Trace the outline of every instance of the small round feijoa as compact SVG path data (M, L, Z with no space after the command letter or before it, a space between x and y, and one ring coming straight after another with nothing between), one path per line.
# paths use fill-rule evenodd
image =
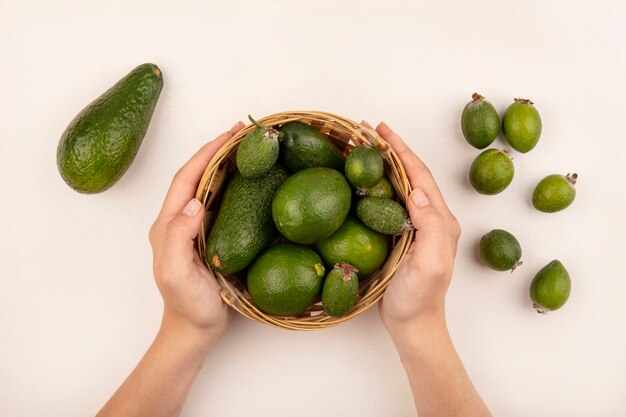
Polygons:
M502 131L507 141L511 147L521 153L525 153L533 149L536 145L541 135L542 128L542 124L540 116L532 101L527 99L515 98L514 103L509 106L505 112L502 122Z
M464 137L468 143L478 149L483 149L490 145L496 138L500 132L500 120L497 112L493 105L478 93L474 93L470 102L464 107L461 118L461 126Z
M533 302L533 306L538 313L542 314L559 309L567 302L571 292L571 280L568 272L559 260L554 260L537 272L530 286L530 297Z
M479 193L487 195L498 194L508 187L512 180L514 175L514 166L512 161L506 150L502 151L495 149L487 149L477 156L470 167L469 176L470 183Z
M550 175L542 179L535 188L532 195L532 204L537 210L548 213L552 213L560 211L571 205L575 198L576 194L575 186L578 176L575 172L574 174L561 175L557 174Z
M514 270L523 263L520 260L522 253L522 248L517 239L510 233L501 229L494 229L481 237L479 248L481 258L486 265L495 270L500 271Z
M384 163L382 158L375 147L360 145L352 149L346 160L345 167L345 173L346 177L352 186L356 188L369 188L377 184L382 179L384 172Z

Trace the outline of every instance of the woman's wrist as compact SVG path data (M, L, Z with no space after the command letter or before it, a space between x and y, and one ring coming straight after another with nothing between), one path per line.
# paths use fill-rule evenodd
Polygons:
M423 314L413 318L405 320L386 323L386 327L401 357L405 350L418 348L423 345L428 345L438 340L449 338L445 316L445 314L442 310L427 314Z
M224 326L219 325L207 327L200 327L178 317L164 313L159 331L157 335L157 339L171 342L206 355L221 336L224 330Z

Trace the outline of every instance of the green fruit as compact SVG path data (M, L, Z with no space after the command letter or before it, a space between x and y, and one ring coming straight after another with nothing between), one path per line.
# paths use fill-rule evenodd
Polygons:
M61 136L57 149L57 166L62 177L69 186L80 193L98 193L110 188L123 176L135 158L146 132L163 86L162 73L155 64L144 64L137 67L81 111L72 121Z
M337 171L329 168L319 167L301 170L290 177L280 187L275 194L272 204L272 213L274 221L279 230L285 237L293 242L307 244L314 243L331 235L340 227L349 212L351 204L351 189L343 175Z
M471 184L479 193L484 194L491 195L499 193L508 187L513 178L514 172L514 167L511 159L506 152L494 149L489 149L478 155L471 165L469 173L469 179Z
M317 253L306 247L290 244L279 244L269 248L259 256L249 269L247 276L247 283L248 291L254 302L259 308L269 314L283 316L295 316L301 314L312 306L320 296L324 273L324 268L321 260Z
M258 178L267 174L277 161L279 153L279 134L275 129L261 125L250 116L248 116L257 129L247 134L242 140L237 149L236 156L236 161L239 172L245 177L252 178Z
M339 171L343 171L344 163L344 158L340 152L328 137L309 125L301 122L288 122L280 128L281 135L280 154L281 161L290 169L294 172L313 167L325 167L334 169Z
M573 175L567 174L566 176L555 174L547 176L539 182L533 192L532 199L532 203L535 208L543 212L550 213L556 212L564 209L571 205L575 198L576 194L575 185L577 181L578 175L574 173Z
M372 147L363 145L359 145L354 148L347 157L345 164L345 174L351 185L357 188L370 188L377 184L382 178L384 174L384 163L382 158L376 149Z
M495 229L481 237L480 243L480 256L484 263L491 268L498 271L514 270L523 263L519 261L523 252L517 239L507 231L499 229Z
M525 153L533 149L536 145L540 137L542 128L541 118L532 101L525 99L516 98L513 103L507 109L503 117L502 124L502 131L508 143L516 150L520 152Z
M410 222L408 218L406 210L398 203L390 199L381 197L365 197L357 203L356 212L358 218L368 227L378 232L389 235L396 234L411 228Z
M358 297L359 287L359 282L357 274L358 270L348 263L339 262L327 276L323 285L322 298L322 303L324 311L330 316L335 317L342 317L346 315L354 305Z
M365 195L369 197L382 197L391 199L395 196L395 192L391 183L387 177L382 177L381 180L372 187L368 189L363 189L357 190L357 195Z
M348 217L338 230L328 238L318 242L315 246L327 266L331 267L339 262L344 262L349 263L359 270L358 275L360 279L367 278L377 270L384 262L387 256L388 241L386 236L369 228L356 218Z
M271 204L274 193L278 188L289 176L289 172L281 164L276 164L265 177L254 179L243 177L239 172L235 172L224 192L220 206L215 221L206 241L206 260L215 270L224 273L234 273L240 271L250 264L258 254L278 236L278 232L272 220Z
M533 306L538 313L542 314L559 309L566 303L570 295L571 289L571 282L569 274L561 262L557 260L554 260L538 271L531 283L530 290L530 296L533 302Z
M497 112L493 105L476 92L472 96L472 101L467 104L462 112L461 123L462 132L467 142L476 148L481 149L485 148L491 144L496 138L500 132L500 120Z

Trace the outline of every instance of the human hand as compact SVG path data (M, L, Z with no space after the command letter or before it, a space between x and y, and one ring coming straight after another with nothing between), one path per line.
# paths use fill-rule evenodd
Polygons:
M153 268L155 280L164 301L164 310L162 327L178 335L182 333L203 336L209 336L212 340L226 329L229 321L229 313L228 308L219 295L219 288L212 274L206 267L194 247L194 240L197 235L203 219L205 210L201 202L194 198L199 181L208 163L222 145L245 125L239 121L233 128L202 147L175 175L160 212L149 233L149 238L153 251Z
M411 185L412 191L407 202L407 207L412 223L416 230L413 243L389 284L379 305L379 313L384 324L391 333L402 331L417 325L434 323L445 326L444 303L453 270L458 240L461 232L459 223L448 208L440 191L428 168L394 131L384 123L380 123L376 129L380 135L393 149L402 161Z

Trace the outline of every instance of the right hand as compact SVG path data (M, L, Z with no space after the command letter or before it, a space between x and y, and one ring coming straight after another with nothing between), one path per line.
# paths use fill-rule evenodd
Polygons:
M440 191L429 169L395 132L384 123L380 123L376 129L380 135L393 149L404 165L412 190L407 203L408 211L415 230L415 237L409 250L386 289L383 299L379 305L379 315L390 333L403 330L422 324L434 322L445 325L444 305L446 293L452 276L458 241L461 232L459 223L448 208Z

